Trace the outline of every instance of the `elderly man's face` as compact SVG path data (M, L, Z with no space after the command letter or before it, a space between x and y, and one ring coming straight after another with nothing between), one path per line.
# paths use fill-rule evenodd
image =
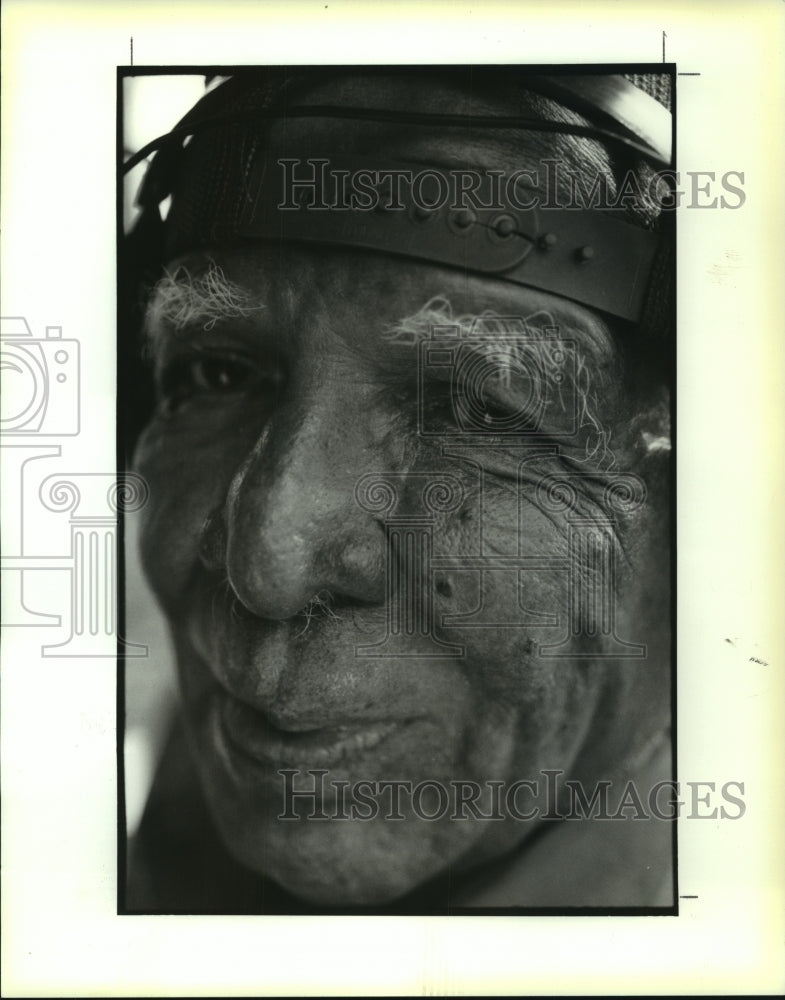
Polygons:
M328 771L319 807L330 817L339 812L334 782L435 781L515 782L554 768L589 783L618 774L664 721L667 702L667 531L643 447L635 452L633 408L620 383L620 360L612 339L574 309L577 381L568 394L581 415L577 436L566 436L555 402L528 449L503 437L458 436L449 368L420 369L417 341L427 323L426 302L438 316L480 314L532 316L548 303L519 289L383 257L263 249L211 256L228 283L208 306L189 297L152 311L160 407L140 442L136 465L152 486L143 542L146 570L173 628L188 726L200 774L216 824L233 855L302 897L319 903L364 904L394 899L450 866L464 869L510 850L537 828L534 822L483 820L469 811L460 819L423 820L401 799L403 819L389 820L389 791L373 820L278 819L285 808L281 768L299 771L294 787L311 788L310 768ZM574 513L597 514L612 462L647 479L651 497L637 513L610 526L616 541L615 635L648 648L645 659L604 658L612 642L602 630L571 640L568 658L543 656L539 644L557 644L569 631L569 510L545 503L538 486L546 475L582 470ZM434 602L425 624L364 655L387 635L389 600L399 601L402 583L387 585L388 558L403 566L406 546L388 556L388 517L417 519L432 539L430 583L417 560L409 578ZM374 474L394 484L395 505L372 507L359 481ZM524 570L473 569L469 556L532 557ZM454 503L427 509L422 490L443 477L455 491ZM517 389L503 380L486 387L503 410ZM204 256L184 261L192 278L216 273ZM486 815L490 804L485 792L475 805ZM351 786L340 811L352 811ZM196 283L206 296L214 279Z

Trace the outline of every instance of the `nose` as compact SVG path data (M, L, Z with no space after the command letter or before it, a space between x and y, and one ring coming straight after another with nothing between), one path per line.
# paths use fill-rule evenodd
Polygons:
M367 423L333 399L326 405L311 405L297 416L282 414L267 426L232 479L224 510L226 571L230 585L246 608L259 617L281 620L295 616L320 592L327 591L340 602L377 603L384 602L386 545L383 525L357 506L353 492L359 476L384 462Z

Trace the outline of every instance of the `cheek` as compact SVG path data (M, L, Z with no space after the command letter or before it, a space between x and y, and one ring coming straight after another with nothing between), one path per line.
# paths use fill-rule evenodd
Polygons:
M512 675L517 675L516 663L549 638L548 633L562 616L565 608L567 579L563 568L567 553L567 530L565 524L550 519L519 493L514 484L490 483L486 480L481 489L466 488L467 497L460 510L437 526L434 541L436 593L445 624L465 630L462 641L474 641L495 653L491 658ZM510 657L506 664L501 663L506 655Z
M225 502L228 489L236 470L253 443L254 436L235 432L216 435L213 440L220 441L220 448L194 435L163 430L154 422L141 437L134 459L135 470L144 477L149 486L150 498L143 513L141 539L142 564L149 581L165 608L173 612L188 598L194 571L198 564L201 537L206 518Z
M503 560L517 556L562 559L566 556L567 525L550 519L527 500L520 504L516 489L487 484L481 495L475 491L460 510L437 526L433 545L437 568L440 554L483 555L487 570L460 568L460 558L448 569L436 572L437 612L448 640L461 643L466 651L462 669L472 690L471 702L476 709L468 733L467 755L479 773L499 774L500 770L523 768L527 773L549 766L569 768L586 733L600 696L603 674L583 660L546 659L538 655L539 643L553 641L563 622L567 596L566 573L540 565L523 571L505 566Z

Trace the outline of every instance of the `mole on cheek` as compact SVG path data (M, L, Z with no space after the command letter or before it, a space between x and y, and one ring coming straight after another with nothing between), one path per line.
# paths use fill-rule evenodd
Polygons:
M436 583L436 590L442 597L450 598L453 592L452 587L448 580L443 578L439 578Z

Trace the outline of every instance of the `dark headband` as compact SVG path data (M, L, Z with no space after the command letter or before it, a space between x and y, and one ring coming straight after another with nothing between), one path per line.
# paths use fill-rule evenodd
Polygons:
M668 110L620 76L536 77L536 89L584 111L593 107L595 124L542 120L532 117L476 116L348 106L288 104L282 109L271 99L267 108L227 106L219 91L230 94L238 88L232 79L204 98L172 132L141 150L126 166L127 170L152 148L158 149L137 199L144 210L138 229L148 237L147 250L159 263L200 246L245 240L322 245L370 250L462 270L551 292L626 321L639 322L645 307L651 272L658 255L658 234L624 220L624 213L548 206L526 207L527 201L504 189L489 193L490 178L483 175L472 206L449 203L427 212L405 185L401 201L385 206L383 200L370 208L321 207L342 202L336 191L310 205L287 200L281 163L261 151L260 134L267 123L286 118L327 117L416 124L442 128L467 127L555 132L593 139L659 166L669 158ZM177 188L189 153L185 140L192 135L229 160L242 155L247 164L230 183L214 172L200 184L230 184L220 199L220 216L205 226L196 213L163 226L157 205ZM329 176L380 172L379 162L344 156L329 158ZM389 170L449 175L448 167L422 163L387 163ZM636 106L643 109L646 126L634 131ZM223 146L231 134L231 155Z

